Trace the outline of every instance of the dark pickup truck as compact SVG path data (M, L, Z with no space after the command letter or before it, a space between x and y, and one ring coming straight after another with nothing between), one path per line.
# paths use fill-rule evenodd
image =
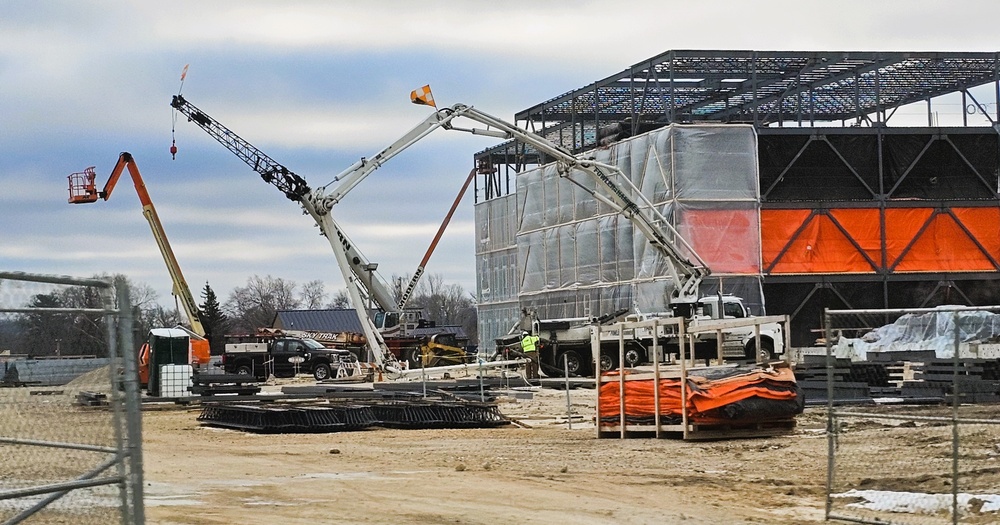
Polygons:
M342 365L353 371L357 360L353 353L345 349L328 348L313 339L290 337L275 337L249 342L227 343L222 357L223 367L226 373L250 375L262 380L273 374L276 377L291 377L299 373L312 374L317 381L331 378Z

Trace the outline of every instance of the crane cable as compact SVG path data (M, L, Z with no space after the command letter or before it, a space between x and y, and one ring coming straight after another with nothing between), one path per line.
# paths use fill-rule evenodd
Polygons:
M175 107L172 111L172 120L171 135L172 143L169 149L173 160L175 160L177 150L175 138L175 132L177 117L177 111ZM183 68L180 78L180 83L178 91L178 95L180 95L183 88L184 81L188 70L189 64L186 64Z

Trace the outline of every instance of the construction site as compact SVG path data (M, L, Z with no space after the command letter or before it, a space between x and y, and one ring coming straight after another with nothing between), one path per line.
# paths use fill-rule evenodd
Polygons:
M75 326L90 318L107 358L35 359L26 352L0 356L0 516L7 523L495 523L513 519L526 523L993 523L1000 521L999 428L995 417L1000 388L1000 53L671 50L503 118L470 103L439 108L428 85L413 91L409 99L433 112L387 147L347 167L327 186L314 186L228 126L178 92L169 102L178 125L200 129L273 188L276 205L292 201L317 227L333 255L316 272L339 270L351 308L276 312L272 325L217 340L206 328L133 155L123 151L105 183L92 167L69 175L69 205L107 202L123 173L131 178L186 322L134 335L127 291L112 281L3 271L3 319L47 318ZM390 284L338 222L338 203L381 166L429 135L459 132L493 138L497 144L453 162L474 166L407 286ZM474 195L477 338L471 342L461 327L440 325L407 304L436 246L469 187ZM29 298L72 291L95 299L86 308L54 308ZM960 124L939 125L941 99L961 101ZM41 430L29 424L40 414L57 421Z

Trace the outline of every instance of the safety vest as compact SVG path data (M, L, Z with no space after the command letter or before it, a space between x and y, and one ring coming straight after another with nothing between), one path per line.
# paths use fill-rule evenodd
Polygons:
M523 337L521 341L522 351L526 353L531 352L535 352L537 349L537 342L540 338L536 336L528 335Z

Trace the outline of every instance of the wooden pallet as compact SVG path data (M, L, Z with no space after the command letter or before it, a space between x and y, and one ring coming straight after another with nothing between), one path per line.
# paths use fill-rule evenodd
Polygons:
M688 425L686 438L684 434L685 427L681 424L660 424L660 436L666 438L683 439L687 441L702 441L782 436L793 433L796 427L796 419L780 419L767 421L745 422L737 422L721 424L701 424L693 423ZM645 425L627 424L625 428L625 436L646 436L655 435L657 426L649 424ZM620 438L622 427L617 424L601 425L600 438Z

